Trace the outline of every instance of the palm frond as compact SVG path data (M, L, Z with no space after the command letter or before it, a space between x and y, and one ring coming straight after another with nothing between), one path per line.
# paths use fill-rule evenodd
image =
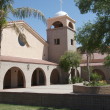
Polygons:
M41 11L31 8L25 7L27 8L24 7L22 8L17 8L13 10L12 11L13 16L14 16L21 19L31 17L32 16L36 18L36 17L40 19L44 22L46 22L46 19L44 15Z
M10 9L8 8L13 6L11 5L15 2L12 0L0 0L0 10L8 11L6 10Z

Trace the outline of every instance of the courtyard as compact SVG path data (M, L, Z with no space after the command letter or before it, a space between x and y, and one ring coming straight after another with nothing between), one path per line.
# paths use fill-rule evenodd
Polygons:
M18 88L8 89L0 90L0 92L18 92L31 93L50 93L63 94L67 93L68 94L73 92L73 89L72 84L66 84L62 85L55 85L41 86L35 86L28 88Z

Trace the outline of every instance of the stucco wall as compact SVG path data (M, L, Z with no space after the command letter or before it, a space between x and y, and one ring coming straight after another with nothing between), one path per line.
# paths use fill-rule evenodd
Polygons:
M76 51L76 42L74 36L75 33L74 32L72 29L68 28L67 31L67 45L68 43L67 47L69 51ZM73 40L73 45L71 45L71 40Z
M22 33L25 34L27 42L28 42L29 46L28 48L25 44L25 46L21 46L18 41L18 35L15 30L14 28L10 27L5 28L3 31L2 46L1 51L1 55L6 56L12 56L16 57L29 58L42 59L46 59L47 61L48 57L48 46L45 40L45 42L39 40L36 36L38 36L37 34L35 35L30 32L33 30L29 31L28 29L28 25L27 27L24 25L22 25L23 30Z
M62 55L67 51L72 50L70 51L75 51L76 49L76 44L75 40L73 44L75 45L71 45L71 39L74 39L74 31L70 29L67 27L60 27L62 28L52 29L48 29L47 32L48 37L47 40L49 44L49 52L48 57L49 55L49 60L55 62L59 62L59 60L61 56ZM54 39L60 39L60 44L59 45L55 45L54 43Z
M48 36L47 40L49 44L49 55L48 53L49 57L49 61L58 62L59 62L59 60L60 56L64 54L65 51L67 51L67 28L66 27L62 27L64 28L52 29L47 30L47 34ZM60 39L60 44L59 45L55 45L54 43L54 39Z

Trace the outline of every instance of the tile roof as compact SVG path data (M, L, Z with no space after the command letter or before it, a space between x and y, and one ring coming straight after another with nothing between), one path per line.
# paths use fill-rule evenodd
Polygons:
M44 60L33 59L25 58L16 57L6 56L0 56L0 61L14 62L23 63L28 63L37 64L50 65L58 66L58 64L56 63L51 62Z
M93 59L89 62L92 63L103 63L104 61L104 59ZM87 63L87 60L82 60L81 64Z

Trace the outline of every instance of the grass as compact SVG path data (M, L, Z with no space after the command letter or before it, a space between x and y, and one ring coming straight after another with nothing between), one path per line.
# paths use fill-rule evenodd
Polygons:
M65 109L63 108L61 109L49 107L42 107L32 106L28 106L16 105L4 104L0 104L0 110L74 110L72 109Z

